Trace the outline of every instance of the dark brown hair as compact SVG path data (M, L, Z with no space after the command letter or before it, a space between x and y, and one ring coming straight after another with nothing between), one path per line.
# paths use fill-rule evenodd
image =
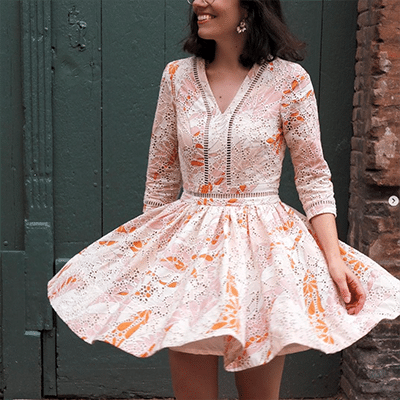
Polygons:
M246 10L248 15L246 20L247 28L247 40L244 47L244 50L240 57L241 64L246 67L250 67L256 63L260 64L265 60L272 60L278 57L291 61L300 61L304 59L305 51L305 43L297 39L289 30L285 22L280 1L281 0L240 0L240 6ZM188 52L206 60L212 62L215 56L215 41L202 39L198 35L197 16L191 11L189 26L190 26L190 34L184 42L183 49Z

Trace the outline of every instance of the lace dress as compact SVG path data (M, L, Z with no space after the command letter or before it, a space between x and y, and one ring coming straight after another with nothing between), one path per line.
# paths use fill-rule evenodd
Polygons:
M314 91L308 75L299 65L278 59L252 68L229 107L222 114L208 84L203 59L189 58L170 63L164 70L151 141L145 198L145 212L106 235L72 258L49 283L49 298L55 310L74 332L87 342L104 341L138 357L147 357L165 347L191 353L223 355L226 370L236 371L264 364L276 356L312 348L328 353L340 351L364 335L384 318L392 319L400 315L400 282L371 260L344 243L340 244L343 259L362 281L367 293L367 302L358 316L348 314L327 269L327 264L308 219L322 213L335 213L335 204L329 170L322 153ZM290 150L295 170L296 184L306 217L279 200L278 189L286 145Z

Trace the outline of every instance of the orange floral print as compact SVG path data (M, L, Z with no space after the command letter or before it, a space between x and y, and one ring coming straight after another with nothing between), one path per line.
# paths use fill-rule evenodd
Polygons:
M279 129L279 133L275 134L271 139L270 137L267 141L268 144L272 144L274 146L276 154L280 154L281 149L284 144L284 139L282 131L282 129Z
M68 287L77 282L77 278L74 276L72 276L68 278L63 282L62 281L61 285L56 288L57 289L50 293L49 292L49 297L50 299L54 298L60 294L63 290L68 290Z
M170 80L172 80L175 74L179 67L179 64L176 62L174 62L170 64L168 70L170 76Z
M205 194L209 193L211 192L213 187L211 183L210 183L206 185L202 185L200 189L200 193Z
M346 262L357 276L360 277L364 276L367 271L369 270L368 266L363 263L356 255L351 253L350 250L348 253L341 245L340 250L340 251L342 259Z
M137 313L133 318L126 322L119 324L116 329L111 332L109 336L106 336L104 341L113 345L117 347L120 347L122 343L136 332L140 327L145 325L148 321L151 314L151 310L146 310Z
M99 241L99 244L102 246L111 246L115 244L116 243L118 242L114 241Z
M134 252L137 252L142 249L143 245L143 242L141 241L136 241L134 242L133 242L131 246L130 245L130 249Z
M116 229L116 232L121 233L128 233L124 225L121 225L120 227Z
M334 340L332 336L329 335L329 331L328 327L324 321L323 322L325 310L322 305L317 283L317 282L313 274L308 270L303 281L303 290L306 307L308 314L308 316L316 332L318 337L322 339L325 343L334 344Z
M238 333L240 329L240 322L238 318L238 313L240 309L238 296L239 296L235 281L235 277L228 271L226 290L227 295L228 293L228 302L225 306L223 311L217 321L212 327L210 331L215 331L224 328L229 328Z
M187 269L188 267L188 266L184 264L181 260L176 257L169 256L160 260L161 262L168 263L168 265L173 265L175 269L179 271L183 271Z
M202 161L197 160L193 160L192 162L191 160L191 165L194 166L203 166L204 164L204 162Z

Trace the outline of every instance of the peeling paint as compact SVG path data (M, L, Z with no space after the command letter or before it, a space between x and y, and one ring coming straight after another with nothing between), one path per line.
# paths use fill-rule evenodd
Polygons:
M74 5L73 8L69 11L68 16L68 21L71 26L70 29L71 33L68 35L70 39L70 44L72 48L78 48L79 51L83 51L86 50L86 37L85 39L87 24L85 21L79 19L79 9L78 11Z
M386 73L387 73L391 70L392 64L390 60L387 52L380 52L379 57L379 64L380 70Z
M386 169L390 166L391 160L395 158L399 140L389 127L386 127L385 133L379 141L374 144L375 160L376 168L381 169Z

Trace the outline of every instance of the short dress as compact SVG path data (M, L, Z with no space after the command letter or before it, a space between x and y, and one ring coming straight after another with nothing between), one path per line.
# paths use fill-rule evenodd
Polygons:
M104 341L138 357L147 357L164 348L196 354L223 355L225 370L237 371L265 364L277 356L313 348L326 353L337 352L349 346L367 333L382 319L393 319L400 315L400 282L372 260L344 243L339 243L342 258L361 280L367 293L366 305L358 315L349 315L330 276L325 258L309 220L319 214L336 212L330 173L322 152L315 94L309 76L300 65L277 58L252 67L229 107L221 113L208 83L204 59L194 57L170 62L164 70L151 140L143 214L115 229L73 257L48 284L49 299L55 311L76 334L87 342ZM280 201L278 191L285 148L290 149L295 172L295 182L306 216Z

